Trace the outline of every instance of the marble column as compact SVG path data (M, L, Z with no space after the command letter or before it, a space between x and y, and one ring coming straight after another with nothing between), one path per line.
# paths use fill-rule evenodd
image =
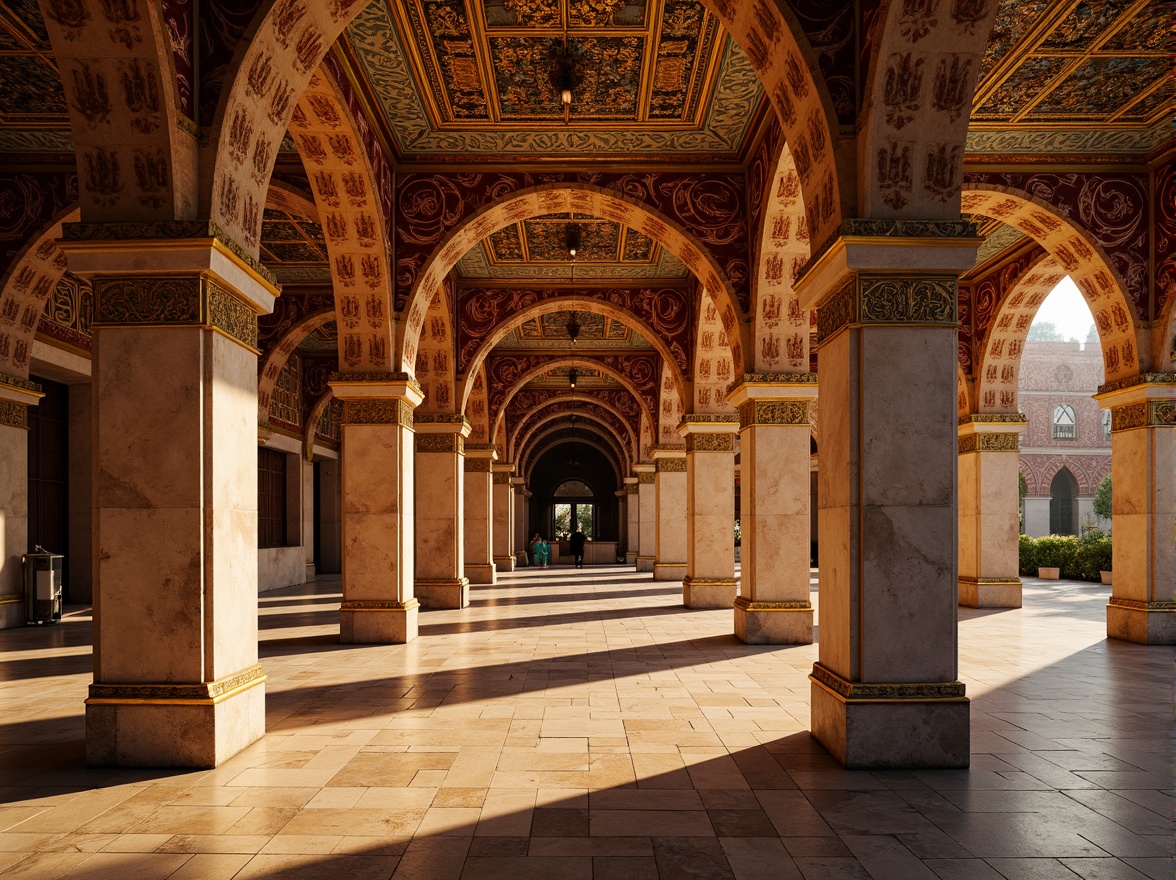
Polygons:
M813 640L813 610L810 594L811 508L810 404L817 394L815 373L744 376L727 399L740 410L740 446L742 559L740 596L734 602L734 635L748 644L811 644Z
M343 565L343 600L340 612L340 640L344 643L402 644L413 640L418 632L419 601L414 595L415 558L413 409L424 399L418 384L406 374L380 373L339 374L329 383L336 397L343 401L341 478Z
M626 564L635 566L639 555L640 537L640 509L639 480L637 476L624 478L626 530L626 545L625 560Z
M626 507L628 495L625 487L614 491L614 496L617 500L616 514L617 532L617 552L616 557L619 559L624 558L628 542L628 521Z
M513 500L513 535L512 552L518 565L518 550L526 550L529 546L529 540L530 536L526 533L529 504L528 500L531 494L525 487L523 477L512 477L511 483L514 495ZM529 565L530 558L528 553L527 560Z
M683 605L693 608L732 608L739 590L734 569L735 436L738 427L737 416L715 415L687 415L677 429L685 439L686 493L686 575L683 580Z
M414 420L416 433L415 468L415 596L425 608L463 608L469 605L469 579L465 576L464 499L465 469L464 442L472 427L461 414L418 414Z
M971 607L1018 608L1022 606L1021 583L1019 576L1019 499L1018 494L1019 452L1019 434L1027 422L1022 414L973 414L958 426L959 541L959 605Z
M464 572L471 584L495 584L497 579L496 568L493 558L493 511L492 466L497 456L494 446L466 446L464 471L465 504L464 539L465 559Z
M492 469L493 485L493 560L498 572L510 572L515 570L514 543L514 492L511 483L512 463L494 464Z
M794 285L805 308L817 308L820 403L819 535L820 547L819 659L811 675L811 732L841 763L854 768L967 766L969 759L969 705L957 669L957 371L958 273L974 265L978 236L967 221L851 220L843 221L839 237L812 261Z
M656 482L655 466L650 463L643 463L632 466L638 477L639 541L639 553L635 562L637 572L652 572L656 561L657 545L657 521Z
M656 559L653 566L654 580L681 581L687 576L687 522L684 514L687 503L686 455L684 446L660 446L649 449L655 468L656 528Z
M278 292L266 270L218 240L207 225L179 223L164 231L157 225L68 225L61 245L74 272L92 280L94 295L92 382L93 442L93 547L94 680L86 704L86 761L97 766L215 767L262 736L265 728L265 674L258 660L257 599L257 315L270 311ZM128 232L179 236L128 241Z
M1176 373L1152 373L1102 385L1096 398L1112 413L1113 590L1107 609L1107 637L1145 644L1176 645L1176 480Z
M38 404L43 395L39 384L0 373L0 629L25 625L27 615L25 602L22 557L28 550L28 407ZM87 563L83 560L77 560L79 569Z

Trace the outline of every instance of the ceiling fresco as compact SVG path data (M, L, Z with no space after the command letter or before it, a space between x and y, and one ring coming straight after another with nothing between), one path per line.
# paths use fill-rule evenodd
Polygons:
M579 311L574 314L581 327L574 347L569 340L567 326L571 314L567 312L556 312L527 320L511 330L495 348L506 350L564 350L572 354L578 349L582 350L606 348L651 349L652 345L642 336L620 321L593 312Z
M1072 124L1076 122L1131 126L1150 126L1173 113L1176 85L1171 74L1171 4L1114 0L1102 2L1047 2L1043 0L1003 0L983 64L973 106L973 123Z
M577 379L576 391L581 391L591 388L622 388L621 384L600 370L583 367L576 367ZM524 387L529 388L546 388L569 389L569 373L572 367L556 367L530 380Z
M0 126L61 129L67 135L69 122L65 95L39 9L35 0L15 0L0 5Z
M341 53L363 92L374 97L387 141L406 159L453 155L644 156L654 158L685 152L718 158L737 159L764 93L747 58L703 5L695 0L465 0L410 0L404 4L377 0L360 13L347 30ZM563 47L565 23L569 48L581 79L567 117L550 77L553 55Z

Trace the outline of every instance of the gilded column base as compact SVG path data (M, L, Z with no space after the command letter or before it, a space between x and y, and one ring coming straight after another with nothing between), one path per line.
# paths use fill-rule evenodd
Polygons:
M687 562L675 563L671 563L655 562L652 568L654 580L663 581L676 581L683 580L686 576L688 569Z
M27 613L24 595L21 593L0 595L0 629L12 628L25 625Z
M813 644L813 607L809 601L755 601L739 596L734 599L734 629L736 637L748 644Z
M88 766L111 767L158 767L215 768L265 735L265 672L259 664L233 675L211 682L180 684L168 683L92 684L86 704L86 758Z
M635 562L637 572L653 572L656 561L656 557L652 556L642 556L638 555Z
M683 604L687 607L698 609L729 609L735 601L738 593L738 583L735 579L717 578L697 578L685 577L682 582L683 588ZM661 579L657 574L655 569L655 579Z
M495 556L493 557L497 572L514 572L516 564L516 557L512 556Z
M625 564L630 565L635 565L638 559L638 551L627 551L625 555Z
M484 564L466 564L463 569L465 576L469 583L482 585L489 584L495 584L497 580L496 571L496 566L492 563Z
M1107 607L1107 637L1148 645L1176 645L1176 602L1150 602L1112 597Z
M340 642L346 644L405 644L418 636L418 616L420 603L415 597L404 601L356 600L344 602L340 610Z
M962 682L902 683L872 683L850 682L817 663L811 675L811 731L824 747L846 767L852 769L917 768L960 768L968 766L970 749L969 704Z
M1022 608L1022 584L1019 578L1008 579L994 578L967 578L961 576L958 581L958 605L975 608Z
M414 595L423 607L430 608L458 609L468 607L470 599L469 590L470 580L465 577L454 579L416 579L414 586Z

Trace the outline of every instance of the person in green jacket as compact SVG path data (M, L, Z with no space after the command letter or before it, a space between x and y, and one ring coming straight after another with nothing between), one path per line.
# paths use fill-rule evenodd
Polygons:
M536 532L530 545L533 565L541 567L546 567L550 560L550 548L547 542Z

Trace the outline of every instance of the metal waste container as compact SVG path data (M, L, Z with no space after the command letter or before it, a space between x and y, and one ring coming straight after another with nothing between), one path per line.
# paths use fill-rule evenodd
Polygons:
M30 553L22 557L27 607L27 620L28 624L54 623L62 618L62 584L63 556L46 552L38 547L38 552Z

